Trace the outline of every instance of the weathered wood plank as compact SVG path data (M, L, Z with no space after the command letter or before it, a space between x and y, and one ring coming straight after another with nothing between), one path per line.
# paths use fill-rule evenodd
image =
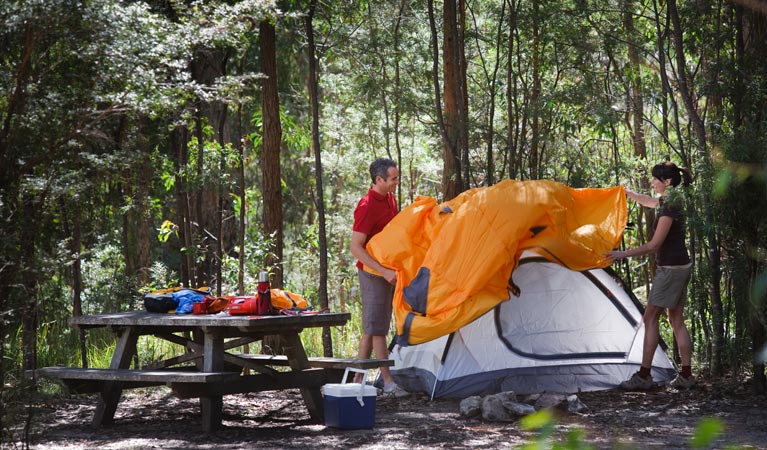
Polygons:
M383 359L368 359L346 358L316 357L308 357L309 366L315 368L344 369L348 367L363 369L370 369L393 366L395 360ZM265 365L282 366L289 366L288 358L282 355L278 356L257 354L236 354L237 357Z
M318 390L325 384L339 382L333 370L315 368L296 371L280 372L276 376L260 374L240 377L223 383L193 384L189 383L180 384L171 383L174 394L180 398L193 398L208 395L222 395L299 388Z
M212 383L234 379L241 375L237 372L201 372L178 370L155 370L151 371L124 369L105 369L58 367L48 367L35 370L38 376L44 376L64 380L86 380L134 382L169 383Z
M238 328L244 331L269 333L276 332L286 329L295 329L330 326L344 326L351 318L351 313L331 313L311 315L287 316L230 316L225 314L207 315L198 315L186 314L182 315L151 313L144 311L132 311L109 314L87 315L70 318L70 324L81 328L130 326L135 327L148 327L151 332L153 327L160 327L157 332L204 327L217 327Z

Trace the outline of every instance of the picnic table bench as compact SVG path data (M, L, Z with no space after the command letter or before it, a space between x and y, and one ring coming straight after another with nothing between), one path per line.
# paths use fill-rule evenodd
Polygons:
M332 313L312 315L281 316L175 315L136 311L131 312L73 317L69 322L74 326L86 329L104 327L111 329L118 338L109 368L46 367L38 369L30 375L58 379L74 392L100 394L93 420L94 426L112 425L122 390L149 386L168 385L180 398L200 398L203 430L209 432L221 427L223 396L230 394L299 388L312 420L323 421L323 410L320 389L323 384L340 382L341 375L347 367L369 369L394 365L392 360L319 357L308 357L298 334L305 328L344 325L350 318L350 313ZM185 354L150 363L139 369L131 369L130 364L135 354L138 336L149 335L183 346ZM284 351L284 355L266 355L228 352L230 350L261 339L266 336L280 336ZM243 376L243 369L252 369L256 374Z

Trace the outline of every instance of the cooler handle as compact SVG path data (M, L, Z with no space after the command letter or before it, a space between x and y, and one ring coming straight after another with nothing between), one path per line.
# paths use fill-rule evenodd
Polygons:
M349 367L348 366L345 370L342 381L342 384L346 384L349 371L366 374L366 370ZM364 407L363 395L364 393L364 380L363 383L360 383L360 391L356 398L361 407Z

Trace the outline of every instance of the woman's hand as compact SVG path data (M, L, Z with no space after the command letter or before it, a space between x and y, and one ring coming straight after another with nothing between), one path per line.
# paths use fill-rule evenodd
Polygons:
M605 256L615 261L619 260L624 259L627 257L625 253L625 252L614 250L609 252L604 255Z

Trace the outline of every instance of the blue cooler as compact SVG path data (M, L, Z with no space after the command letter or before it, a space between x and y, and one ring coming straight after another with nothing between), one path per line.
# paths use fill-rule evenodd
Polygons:
M362 383L346 383L347 374L350 371L366 373L362 370L347 368L341 383L325 384L322 388L324 400L324 414L326 426L342 429L372 429L375 421L376 393L375 387Z

